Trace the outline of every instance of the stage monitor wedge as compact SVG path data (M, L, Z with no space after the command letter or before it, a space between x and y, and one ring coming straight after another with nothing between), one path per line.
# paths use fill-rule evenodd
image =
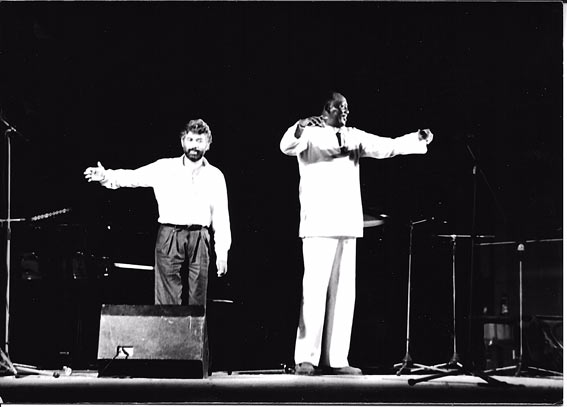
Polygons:
M100 377L107 376L167 378L206 378L209 373L209 361L208 342L205 315L203 307L168 305L115 305L103 304L101 310L98 350L98 373Z

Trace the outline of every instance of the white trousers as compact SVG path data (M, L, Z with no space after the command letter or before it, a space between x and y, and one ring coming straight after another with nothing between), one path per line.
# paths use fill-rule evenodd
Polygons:
M303 238L304 275L303 280L303 297L301 307L300 319L297 333L294 358L296 363L308 362L316 366L343 367L348 366L348 360L354 311L356 290L355 283L356 253L356 238L342 237L338 238L316 237Z

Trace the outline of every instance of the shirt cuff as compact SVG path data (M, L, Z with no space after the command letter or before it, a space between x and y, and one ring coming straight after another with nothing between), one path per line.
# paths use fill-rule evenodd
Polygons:
M216 250L216 254L217 260L221 260L226 261L228 260L228 251L220 250Z

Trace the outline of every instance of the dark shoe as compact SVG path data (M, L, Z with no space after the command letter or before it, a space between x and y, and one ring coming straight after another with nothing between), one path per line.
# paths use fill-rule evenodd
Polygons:
M334 375L362 375L362 373L361 369L354 367L348 366L344 366L346 367L336 368L328 368L325 373L327 374Z
M315 374L315 369L314 365L308 362L302 362L304 363L300 363L295 366L295 372L293 372L297 375L310 375L310 376Z

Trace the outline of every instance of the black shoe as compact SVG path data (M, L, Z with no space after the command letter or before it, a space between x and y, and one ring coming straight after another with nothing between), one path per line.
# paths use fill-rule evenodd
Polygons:
M338 368L334 368L330 367L326 369L325 370L325 374L334 375L362 375L362 373L361 369L354 367L350 366L346 366L344 367Z
M296 364L294 373L297 375L308 375L310 376L315 374L315 369L314 365L308 362L304 362L302 363Z

